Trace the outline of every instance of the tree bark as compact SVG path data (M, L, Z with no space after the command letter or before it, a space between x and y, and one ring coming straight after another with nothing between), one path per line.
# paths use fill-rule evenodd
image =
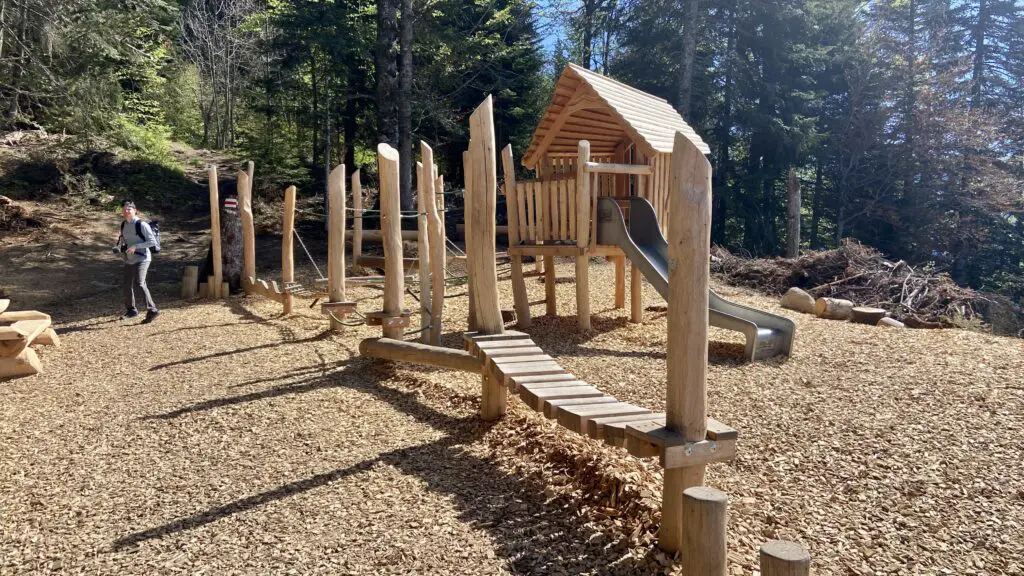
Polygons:
M823 163L820 157L816 158L815 179L815 183L813 196L812 215L810 237L810 245L812 249L816 249L820 247L819 231L819 224L823 207Z
M976 109L982 106L981 98L984 80L985 52L985 35L988 25L990 14L987 0L979 0L978 11L978 21L973 30L974 49L971 94L971 108Z
M375 65L377 77L377 122L378 142L387 144L394 147L398 147L398 130L396 97L398 89L397 52L398 30L398 0L377 0L377 38L375 48Z
M679 99L679 112L688 122L692 120L690 112L691 108L693 67L695 56L697 36L698 32L699 0L686 0L684 10L684 24L682 34L683 45L680 72Z
M412 81L413 69L412 52L414 13L412 0L402 0L400 27L400 57L398 107L400 186L400 194L402 210L412 210L414 205L412 182L413 176L412 105Z
M799 182L794 169L790 168L787 181L788 188L787 207L787 235L786 258L795 258L799 255L800 237L801 211L801 194Z
M728 6L727 24L728 28L727 48L725 55L725 67L723 105L719 115L718 134L718 168L713 173L713 210L712 233L713 242L722 245L727 243L726 225L728 216L730 189L729 180L733 170L732 160L730 154L731 140L733 93L733 71L737 29L735 21L735 4Z

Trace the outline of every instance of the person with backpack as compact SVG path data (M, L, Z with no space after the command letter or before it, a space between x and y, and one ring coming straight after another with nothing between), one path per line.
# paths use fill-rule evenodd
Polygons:
M146 278L152 259L152 252L159 252L159 237L150 224L138 216L134 202L126 200L122 205L122 213L124 220L121 224L118 245L114 247L113 252L120 254L123 261L123 283L122 290L126 311L119 319L125 320L139 315L135 298L135 288L140 289L145 299L147 312L143 323L151 323L159 314L146 283Z

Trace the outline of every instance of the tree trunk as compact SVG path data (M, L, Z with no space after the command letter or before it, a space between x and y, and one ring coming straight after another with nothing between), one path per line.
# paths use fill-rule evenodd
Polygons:
M971 92L971 108L976 109L982 106L982 97L984 78L985 36L990 16L987 0L979 0L978 13L978 21L973 30L972 38L974 45L973 66Z
M378 142L388 144L394 147L398 147L398 129L396 96L398 89L397 49L398 33L398 0L377 0L377 37L375 49L375 65L377 77L377 120Z
M692 80L698 30L699 0L686 0L684 10L684 24L682 34L683 47L682 52L682 60L680 70L679 101L678 108L681 115L688 121L692 121L691 114Z
M346 112L344 118L344 133L345 155L344 161L347 173L346 178L350 177L353 172L358 169L355 162L355 142L357 127L357 122L358 108L355 100L350 93L346 102Z
M581 57L584 68L591 69L592 57L592 48L595 24L594 19L598 6L598 0L584 0L583 7L584 11L583 26L582 50Z
M412 114L411 110L413 65L412 58L413 28L414 21L413 0L402 0L401 12L399 88L398 97L400 188L401 210L412 210L414 206L412 189L413 169Z
M6 0L0 0L0 61L2 61L3 57L4 42L5 38L6 24L5 20L6 4Z
M823 206L823 163L820 156L816 158L815 179L815 183L813 197L812 215L810 237L810 245L812 249L816 249L820 247L819 232L819 222L822 214Z
M788 186L787 209L787 235L786 258L795 258L799 255L800 237L801 211L801 192L799 183L794 169L790 167L787 184Z
M315 53L310 53L310 70L312 94L312 101L311 134L310 143L312 164L314 169L320 165L320 146L319 113L319 97L318 99L319 85L317 71L317 63Z
M727 18L728 36L725 57L725 66L723 105L719 115L718 134L718 168L713 173L714 182L712 236L714 243L724 245L728 242L726 226L728 215L728 204L730 197L730 179L733 169L732 160L730 154L731 140L733 92L733 70L737 28L735 22L735 5L730 5Z

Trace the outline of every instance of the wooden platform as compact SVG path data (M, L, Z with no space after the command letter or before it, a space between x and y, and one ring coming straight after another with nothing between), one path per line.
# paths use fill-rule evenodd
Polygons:
M737 431L712 418L708 418L706 439L700 442L686 442L676 433L665 427L665 414L652 412L645 408L621 401L578 379L560 366L555 359L545 354L524 332L511 331L498 335L483 335L472 332L464 334L464 348L479 359L488 373L522 399L529 407L575 432L617 447L624 447L633 455L639 457L658 456L664 468L676 468L732 459L736 452Z
M36 311L7 311L10 301L6 299L0 299L0 378L32 375L43 371L38 356L30 345L47 345L60 346L60 340L51 326L51 319L49 315Z

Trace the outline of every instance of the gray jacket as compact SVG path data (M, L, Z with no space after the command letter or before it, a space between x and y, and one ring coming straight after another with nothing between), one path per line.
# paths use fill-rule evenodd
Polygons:
M137 251L133 254L121 253L122 258L126 264L134 264L151 261L152 257L150 252L150 248L156 246L155 236L149 224L144 221L140 222L144 238L140 238L136 233L136 220L128 221L123 221L122 232L120 243L121 245L134 246Z

